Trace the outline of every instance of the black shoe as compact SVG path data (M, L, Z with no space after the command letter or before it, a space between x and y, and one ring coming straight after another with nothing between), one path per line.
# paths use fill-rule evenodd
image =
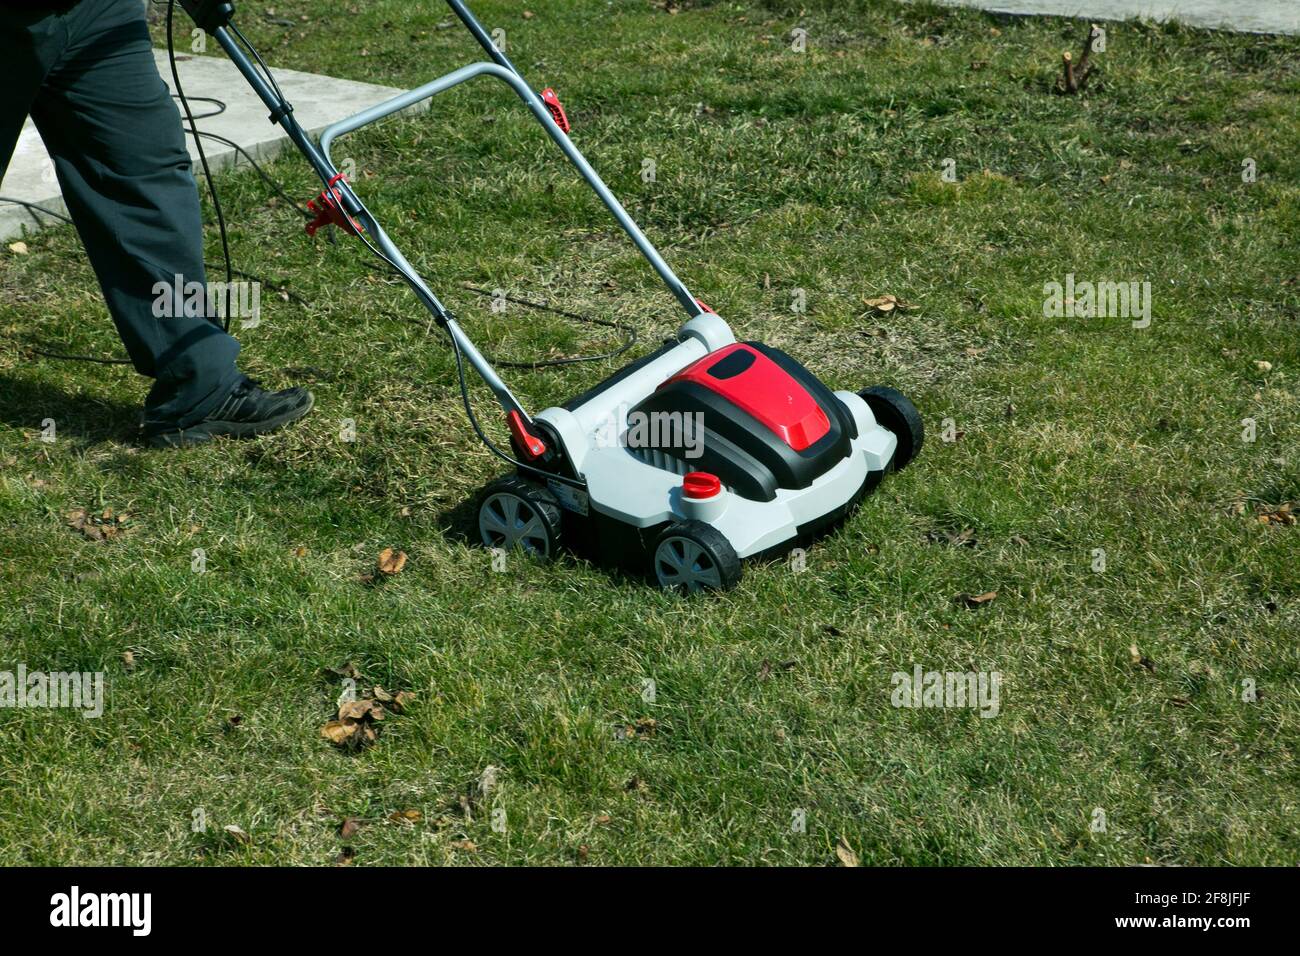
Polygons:
M203 443L216 436L248 437L275 430L304 416L314 405L313 394L300 386L276 392L267 392L250 379L244 378L218 407L200 422L183 429L160 423L145 424L145 441L148 446L158 448L182 447Z

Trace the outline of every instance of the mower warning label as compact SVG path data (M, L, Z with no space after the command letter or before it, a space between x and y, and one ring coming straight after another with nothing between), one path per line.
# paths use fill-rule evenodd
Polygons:
M565 509L587 517L589 509L589 494L582 490L549 478L547 483L549 488L558 500L560 505Z

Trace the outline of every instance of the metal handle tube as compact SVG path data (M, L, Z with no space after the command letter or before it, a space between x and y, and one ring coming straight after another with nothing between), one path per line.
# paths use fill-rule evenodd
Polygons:
M351 132L385 117L408 108L421 101L442 92L492 68L492 64L480 62L465 66L416 88L397 95L328 126L320 135L320 146L326 158L330 159L330 146L337 137Z
M462 0L447 0L449 6L495 63L516 75L520 75L518 71L503 52L497 46Z

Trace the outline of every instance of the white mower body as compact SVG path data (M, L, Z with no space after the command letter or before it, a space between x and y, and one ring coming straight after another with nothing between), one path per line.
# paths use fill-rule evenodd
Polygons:
M586 483L586 492L553 480L548 485L565 509L590 518L593 511L626 525L645 530L675 520L699 520L712 526L723 535L742 559L776 547L796 537L801 529L849 503L862 490L871 472L883 473L892 460L898 439L878 422L866 402L854 392L838 391L833 394L851 413L857 429L848 454L805 488L778 488L772 500L752 500L727 487L706 499L690 498L683 490L683 478L691 471L689 458L672 457L660 448L638 446L630 439L629 411L683 368L737 341L728 326L719 316L708 314L691 319L680 328L677 343L585 400L568 408L549 407L535 417L553 428L563 446L566 459Z

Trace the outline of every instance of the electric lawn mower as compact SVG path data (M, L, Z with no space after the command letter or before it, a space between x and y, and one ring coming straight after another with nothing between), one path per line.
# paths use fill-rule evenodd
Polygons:
M484 545L551 558L562 545L627 568L652 571L661 587L689 592L733 587L740 578L742 559L779 553L838 522L878 483L888 469L901 469L917 455L923 442L923 424L912 402L890 387L833 392L788 354L757 342L737 341L728 324L689 292L568 137L570 123L554 90L535 93L461 0L447 2L491 60L470 64L327 127L316 145L302 129L264 62L232 22L233 4L211 0L180 0L195 22L216 39L323 181L324 189L308 206L317 216L306 226L309 235L330 224L354 235L399 274L450 337L468 419L483 444L513 467L513 473L488 484L479 503L477 524ZM335 139L480 76L508 84L598 196L684 309L687 319L672 340L569 401L530 416L363 204L329 155ZM510 451L500 448L483 432L468 397L465 363L482 378L502 408L510 436Z

